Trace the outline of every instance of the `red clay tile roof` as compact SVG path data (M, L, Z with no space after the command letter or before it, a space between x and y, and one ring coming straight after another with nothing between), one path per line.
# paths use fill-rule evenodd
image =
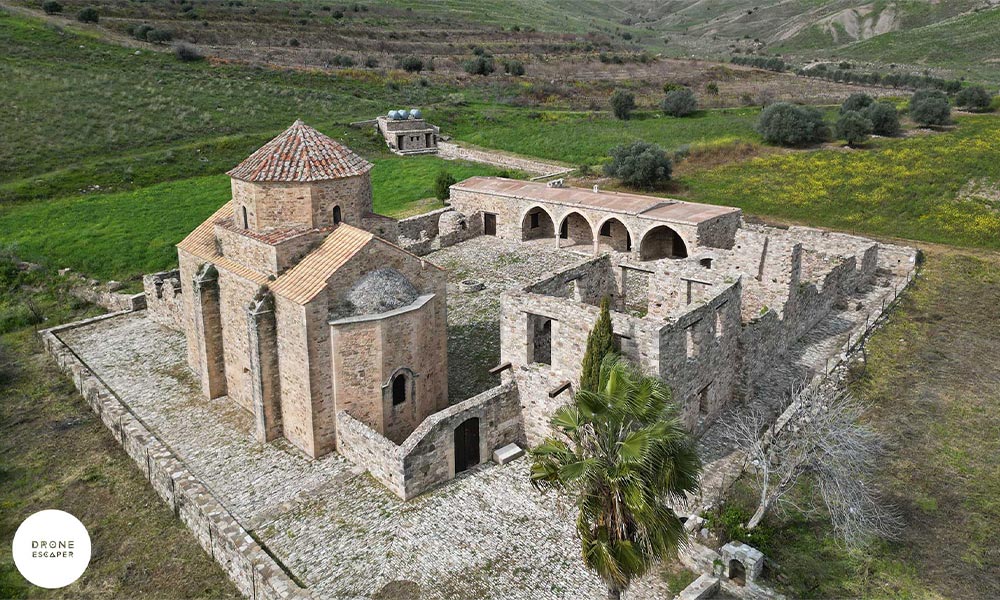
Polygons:
M340 143L297 120L292 126L260 148L227 174L236 179L251 182L307 182L337 179L364 174L374 166Z

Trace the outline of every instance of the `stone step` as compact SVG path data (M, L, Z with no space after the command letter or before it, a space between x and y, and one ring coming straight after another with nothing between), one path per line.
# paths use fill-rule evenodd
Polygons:
M524 455L525 451L516 444L511 443L495 450L492 457L493 461L500 465L506 464Z

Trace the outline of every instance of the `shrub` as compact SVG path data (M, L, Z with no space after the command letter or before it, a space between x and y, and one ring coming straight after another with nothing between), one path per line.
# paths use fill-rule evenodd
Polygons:
M515 76L523 76L525 73L525 68L522 62L515 60L504 61L504 69L506 73Z
M900 130L900 126L898 112L893 104L886 102L876 102L866 108L863 114L872 124L872 133L884 136L894 136L898 134Z
M478 75L487 76L491 74L495 71L495 66L492 57L479 55L464 63L463 67L466 72L472 75Z
M705 87L705 92L710 95L717 96L719 95L719 88L717 82L708 82Z
M612 149L610 156L612 160L604 166L605 175L620 179L624 184L629 186L650 189L669 180L671 176L672 165L664 150L660 146L641 141L636 141L631 144L618 146Z
M145 36L146 41L153 43L164 43L172 40L172 32L167 30L155 29L150 29Z
M424 68L424 63L419 57L411 56L406 56L400 60L399 67L408 72L421 72Z
M43 3L42 7L44 12L49 15L54 14L61 13L63 9L62 5L58 2L54 0L48 0Z
M685 85L679 83L671 82L665 82L662 87L664 94L668 94L671 92L680 90L687 89Z
M874 99L869 95L862 93L855 93L848 97L843 103L840 108L840 114L844 114L851 111L860 112L864 110L875 103Z
M866 140L873 130L873 123L860 112L851 110L843 113L836 122L836 133L837 137L846 140L849 146L855 146Z
M192 45L187 43L181 42L182 43L175 44L173 48L177 58L184 62L190 62L199 61L204 58L199 49Z
M85 23L99 23L99 14L95 7L86 7L78 12L77 17L78 21Z
M668 93L661 103L662 110L667 114L674 117L682 117L687 116L693 113L697 110L697 100L694 93L690 89L686 89L672 91Z
M823 120L822 114L815 108L785 103L776 103L767 107L761 114L756 126L757 130L767 142L790 146L800 146L823 141L828 137L829 131Z
M450 196L450 186L458 182L448 171L441 170L435 179L434 188L435 197L439 200L447 200Z
M977 85L964 88L956 95L956 104L967 109L977 111L983 111L989 108L991 104L992 98L983 86Z
M373 56L368 56L365 60L365 67L370 68L377 68L379 64L377 59Z
M914 121L923 126L929 126L944 125L950 122L950 114L951 108L947 98L943 92L936 90L920 90L913 95L910 101L909 112Z
M630 92L620 89L616 89L612 95L610 100L612 111L615 117L622 120L628 120L636 106L634 95Z

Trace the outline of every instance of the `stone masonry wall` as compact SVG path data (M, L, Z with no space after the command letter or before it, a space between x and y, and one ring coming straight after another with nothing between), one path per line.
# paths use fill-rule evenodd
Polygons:
M112 313L104 316L46 330L40 333L45 347L65 372L71 375L75 385L86 401L141 471L156 492L193 533L201 546L223 569L244 596L254 599L308 599L314 596L299 584L253 538L206 487L187 469L186 465L91 372L59 338L59 332L122 314Z
M423 255L435 250L451 246L482 234L482 219L480 215L471 218L449 207L445 207L398 221L398 234L397 245L408 251L418 255Z
M365 469L402 499L407 500L455 477L454 431L462 423L471 418L478 418L480 425L480 462L488 461L495 449L511 443L525 444L517 391L511 380L474 397L431 415L400 445L395 444L344 411L338 412L338 453Z
M180 331L184 331L186 315L186 307L179 270L174 270L144 275L143 284L146 308L150 319L164 326Z

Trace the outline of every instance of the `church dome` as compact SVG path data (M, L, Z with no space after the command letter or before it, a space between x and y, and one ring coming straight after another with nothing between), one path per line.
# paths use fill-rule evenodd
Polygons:
M357 281L353 287L349 290L346 296L345 316L353 316L378 314L404 307L414 302L419 297L419 292L401 272L391 268L381 268L367 274Z

